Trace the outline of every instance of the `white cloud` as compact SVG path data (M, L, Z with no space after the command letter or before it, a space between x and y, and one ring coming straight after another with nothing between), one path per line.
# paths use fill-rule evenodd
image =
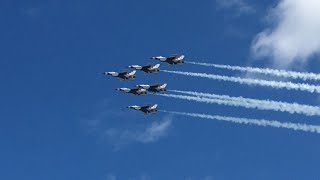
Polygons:
M141 143L153 143L166 136L167 136L168 133L172 125L172 121L171 116L168 116L163 119L164 120L153 122L149 125L143 128L123 129L119 129L113 128L109 129L104 132L104 136L108 141L109 142L113 144L116 150L122 147L122 146L136 142Z
M207 176L203 179L206 180L213 180L213 177L211 176Z
M138 142L147 143L155 142L156 141L162 137L167 135L167 131L168 131L171 125L171 119L167 119L161 122L153 122L150 126L146 128L144 132L136 134L136 138L135 138Z
M127 112L123 110L115 108L111 105L110 100L107 99L97 105L99 113L90 118L84 118L83 123L85 129L88 134L94 135L98 138L99 142L106 142L113 146L114 150L118 150L124 146L134 143L141 143L145 144L150 143L154 143L167 136L172 126L172 115L166 115L161 119L158 115L156 116L151 115L145 116L142 115L137 112L129 111Z
M129 180L151 180L151 178L148 174L144 173L142 174L137 178L133 178Z
M197 178L187 177L186 180L211 180L215 179L211 176L207 176L203 178Z
M117 180L116 176L112 174L108 174L106 177L106 180Z
M130 180L151 180L151 178L148 174L144 173L141 174L141 175L134 178L127 178ZM103 179L107 180L115 180L120 179L120 178L113 174L109 174L106 176L107 177Z
M32 8L26 8L22 9L22 12L23 14L28 16L34 18L40 15L41 13L41 12L40 8L34 7L30 7Z
M256 11L255 10L255 9L244 0L216 0L216 4L217 4L219 8L226 9L231 9L235 10L237 15L246 14L250 14Z
M252 45L252 51L254 56L259 58L264 57L270 57L273 61L274 65L285 68L295 64L304 64L313 56L320 52L320 38L319 34L320 30L320 0L280 0L276 7L269 12L268 16L270 23L270 27L257 35Z

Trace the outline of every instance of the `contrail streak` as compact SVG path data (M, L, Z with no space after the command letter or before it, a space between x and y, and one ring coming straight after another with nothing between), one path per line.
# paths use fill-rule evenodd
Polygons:
M202 114L191 113L181 112L175 112L171 111L159 110L161 112L169 113L173 114L186 116L198 118L211 119L221 121L234 122L232 123L245 124L254 125L267 127L268 125L269 127L282 128L291 129L297 131L301 131L315 133L320 133L320 126L303 124L295 123L284 122L284 123L278 121L261 119L257 119L239 118L235 117L217 116Z
M271 75L280 77L296 79L309 80L320 80L320 74L303 72L299 72L282 70L266 68L245 67L239 66L235 66L216 64L205 63L191 62L184 62L187 63L197 65L212 67L237 71L254 73L258 73L267 75Z
M232 77L219 75L202 73L185 72L181 71L174 71L162 70L162 72L177 74L188 76L199 77L225 81L233 82L241 84L254 85L265 86L279 89L284 88L290 90L297 90L310 92L312 93L317 92L315 93L320 93L320 86L313 85L300 83L285 82L279 81L271 81L256 79L244 78L236 77Z
M295 103L290 103L278 101L253 99L241 97L233 97L226 95L219 95L215 94L203 93L187 91L171 90L167 90L170 92L180 93L189 95L196 96L211 98L218 99L222 100L235 101L239 102L243 104L251 104L257 108L257 109L261 109L261 108L269 110L274 110L284 112L288 112L292 114L294 113L307 115L310 116L320 115L320 108L316 106L313 106Z
M169 94L154 94L159 96L168 97L185 100L213 104L225 105L239 107L249 108L263 110L271 110L276 111L287 112L292 114L295 113L307 115L309 116L320 115L320 113L315 111L316 108L312 109L313 108L303 108L300 110L295 106L291 106L287 107L283 104L277 104L277 106L272 104L264 103L266 102L253 103L253 101L239 100L232 100L232 98L228 99L220 98L209 98L194 96L179 95Z

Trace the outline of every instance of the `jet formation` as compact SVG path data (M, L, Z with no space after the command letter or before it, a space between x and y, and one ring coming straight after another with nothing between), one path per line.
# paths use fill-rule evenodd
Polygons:
M133 65L127 66L127 68L134 69L133 71L113 72L105 72L102 74L107 75L108 75L119 78L119 79L124 80L134 80L136 77L136 73L137 71L141 71L147 74L158 73L160 70L160 64L149 64L144 66L138 65ZM136 87L132 88L125 88L127 87L120 88L116 88L117 91L119 91L130 94L135 95L145 95L148 93L146 92L155 93L165 93L167 90L167 83L163 83L165 84L155 84L151 85L145 84L136 85ZM172 55L168 57L160 56L151 57L150 59L156 60L167 63L170 65L184 64L185 55ZM157 113L158 104L149 104L148 105L144 105L140 106L136 105L126 107L128 108L142 112L145 114L153 113L153 114Z

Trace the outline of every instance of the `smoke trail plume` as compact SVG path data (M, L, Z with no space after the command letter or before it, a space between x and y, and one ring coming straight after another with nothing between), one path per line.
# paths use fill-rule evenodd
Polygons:
M303 124L295 123L284 122L284 123L278 121L261 119L257 119L239 118L235 117L217 116L202 114L191 113L181 112L176 112L160 110L160 112L170 113L173 114L186 116L198 118L211 119L221 121L234 122L232 123L245 124L254 125L267 127L268 125L269 127L282 128L291 129L297 131L301 131L315 133L320 133L320 126Z
M251 104L255 105L259 110L259 108L272 109L278 111L284 112L288 112L292 114L294 113L303 114L310 116L320 115L320 108L316 106L313 106L295 103L290 103L278 101L266 100L253 99L249 98L237 97L233 97L226 95L219 95L215 94L203 93L187 91L171 90L167 90L171 92L186 94L188 95L197 96L211 98L225 100L232 101L236 101L245 104Z
M274 88L279 89L284 88L290 90L296 90L305 91L313 93L320 93L320 86L313 85L307 84L295 83L289 82L275 81L271 81L256 79L244 78L236 77L232 77L219 75L202 73L185 72L181 71L174 71L162 70L162 71L167 73L178 74L187 76L200 77L212 79L217 80L233 82L241 84L254 85L265 86Z
M295 113L307 115L309 116L320 115L319 110L317 113L316 108L313 109L309 107L309 108L306 107L299 110L299 106L293 105L286 106L283 104L277 104L277 106L273 104L269 104L264 102L253 103L253 101L239 100L236 99L236 97L233 101L232 98L228 99L224 99L222 96L219 100L219 98L209 98L194 96L177 95L171 94L155 94L155 95L180 99L191 101L207 103L212 104L226 105L231 106L249 108L263 110L271 110L276 111L287 112L292 114Z
M205 63L191 62L184 62L187 63L197 65L212 67L216 68L225 69L236 71L247 72L254 73L258 73L267 75L271 75L280 77L296 79L309 80L320 80L320 74L311 73L305 72L299 72L282 70L266 68L245 67L239 66L235 66L216 64Z

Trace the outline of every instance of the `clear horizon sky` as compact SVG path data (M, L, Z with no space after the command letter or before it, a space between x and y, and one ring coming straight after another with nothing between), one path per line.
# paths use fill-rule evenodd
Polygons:
M280 26L272 20L271 8L279 7L279 1L219 0L186 1L170 0L153 1L147 0L134 1L124 0L27 0L5 1L0 2L1 41L0 66L1 92L0 157L0 180L139 180L228 180L232 179L245 180L319 179L318 163L320 159L320 134L277 128L247 125L159 113L155 115L147 115L125 108L130 105L159 104L159 109L173 111L248 118L276 120L282 122L303 123L320 126L319 116L308 116L290 113L194 102L157 96L152 94L145 96L134 96L114 90L120 87L133 87L138 84L168 83L168 89L204 92L265 100L265 99L319 106L320 99L318 94L299 91L247 85L165 73L147 75L138 71L136 80L121 81L117 78L101 75L106 71L124 71L127 66L135 64L141 65L159 63L149 57L158 55L185 54L186 61L273 68L286 68L292 70L320 73L318 57L319 50L317 38L311 37L312 31L294 31L290 23L283 23L278 34L256 40L260 32L270 32ZM161 69L287 81L269 76L261 76L188 64L173 66L161 63ZM309 27L306 20L299 21L299 12L295 18L297 24L305 29ZM271 48L261 52L253 52L253 47L260 47L259 42ZM311 83L317 85L317 81L290 80L297 83ZM285 28L288 24L293 33ZM289 37L282 38L281 34L285 34ZM292 6L284 6L284 10ZM310 22L318 20L310 18ZM306 22L303 26L298 22ZM296 34L302 35L295 39Z

